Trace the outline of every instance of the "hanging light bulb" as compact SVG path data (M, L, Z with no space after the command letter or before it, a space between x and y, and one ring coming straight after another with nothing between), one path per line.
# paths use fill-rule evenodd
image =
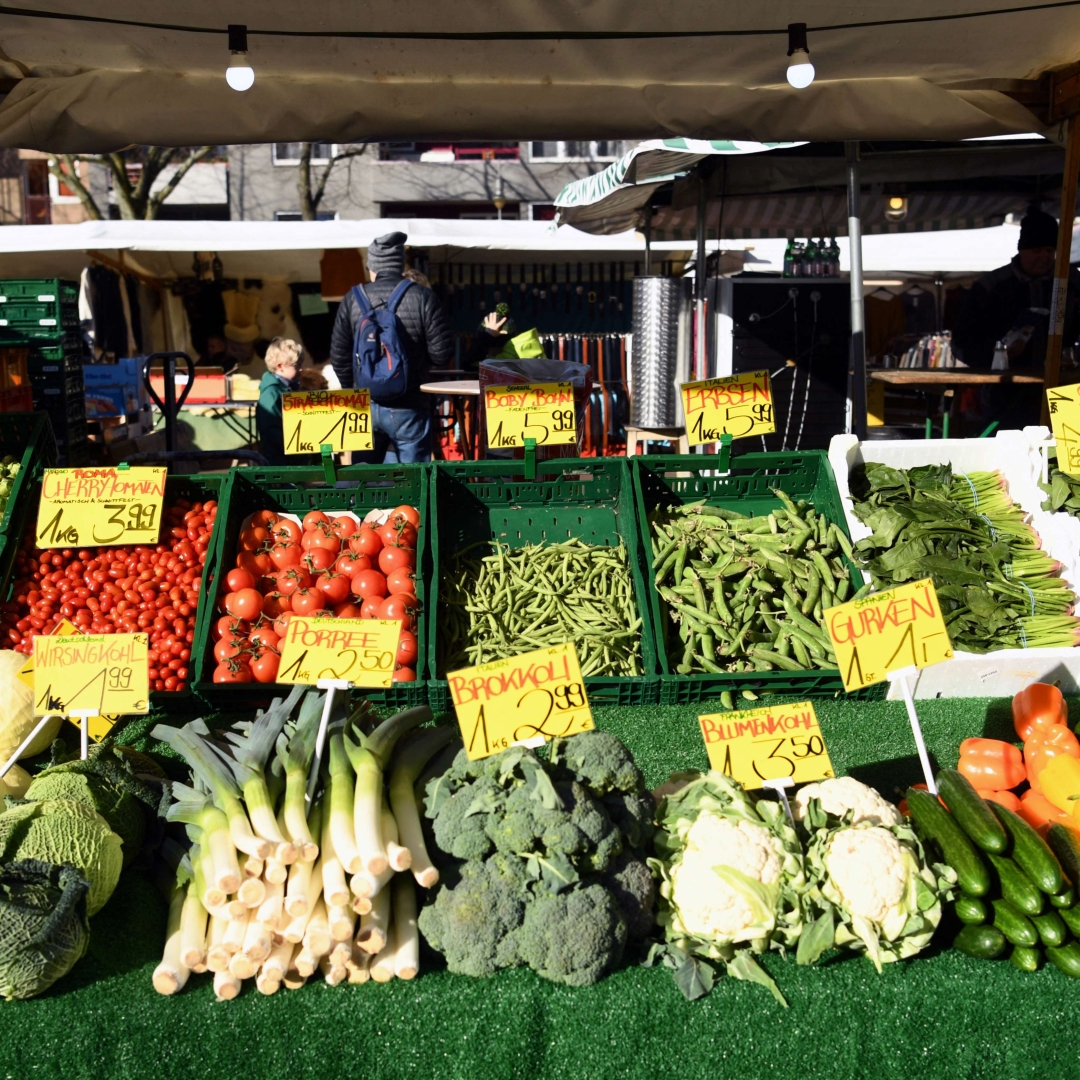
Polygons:
M886 198L885 216L889 221L898 222L906 218L908 211L908 199L903 196L892 195Z
M810 60L807 39L807 28L805 23L793 23L788 25L789 47L787 53L790 59L786 74L787 80L792 87L799 89L807 88L814 80L815 70Z
M247 26L242 24L228 24L228 35L230 58L226 73L227 84L234 90L242 92L251 88L255 79L255 74L249 62L247 52Z

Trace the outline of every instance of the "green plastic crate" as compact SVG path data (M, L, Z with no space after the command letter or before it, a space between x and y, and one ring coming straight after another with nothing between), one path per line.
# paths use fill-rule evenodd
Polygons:
M733 458L729 473L715 475L717 459L711 456L691 455L644 456L633 458L635 496L644 551L651 552L651 533L648 516L654 509L699 501L752 516L768 512L781 505L770 489L779 487L795 500L805 500L848 535L840 497L826 454L821 451L783 453L752 453ZM722 691L828 696L844 691L840 671L833 669L798 672L780 671L681 675L676 672L667 645L679 641L665 604L661 600L650 571L648 588L660 670L660 701L664 704L686 704L716 698ZM851 565L851 578L854 589L863 583L857 570Z
M0 304L0 327L40 327L62 328L76 327L80 324L77 305L57 302L40 302L33 300L19 300L9 297L7 302Z
M34 326L0 326L0 346L27 345L39 355L62 355L80 352L81 346L81 336L78 328Z
M494 461L435 464L432 472L431 527L433 560L428 648L430 671L429 701L436 712L453 708L444 672L437 670L438 590L442 563L470 544L497 539L515 548L544 541L560 542L574 537L588 543L616 546L622 539L628 550L635 596L642 621L642 677L587 677L586 688L591 704L639 705L658 701L657 663L631 479L625 458L554 459L537 463L537 479L529 481L520 476L521 461Z
M49 279L12 279L0 280L0 304L31 301L43 302L78 303L79 283L73 280L51 278Z
M193 655L196 694L217 705L240 707L264 695L267 700L276 694L288 693L289 687L278 684L215 684L212 680L214 666L212 624L220 590L217 583L234 566L240 527L246 517L260 508L303 515L312 510L351 511L361 520L371 509L389 509L401 504L415 505L421 517L418 553L417 596L422 608L417 627L418 654L416 683L397 683L388 688L364 688L354 693L378 705L398 709L427 703L425 638L427 632L424 582L431 576L426 571L430 558L427 547L428 466L420 464L365 465L337 469L338 486L327 485L321 467L247 468L233 470L220 509L212 548L213 564L205 590L211 602L206 604L207 618L199 624Z

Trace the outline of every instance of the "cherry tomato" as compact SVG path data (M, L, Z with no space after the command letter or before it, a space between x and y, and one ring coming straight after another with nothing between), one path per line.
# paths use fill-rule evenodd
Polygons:
M414 633L403 630L400 635L395 658L397 664L401 666L414 667L418 654L418 643Z
M354 603L348 602L337 605L333 610L334 617L344 619L358 619L363 617L362 608Z
M420 607L415 597L408 594L398 594L385 598L380 606L378 616L379 620L397 620L401 622L403 630L413 631L415 627L415 613Z
M254 551L258 550L271 539L269 530L261 526L252 526L242 532L240 538L239 545L242 550Z
M342 514L332 519L330 527L333 533L340 539L344 541L352 537L359 530L359 523L352 515L346 514Z
M251 521L251 525L256 526L261 526L270 529L278 520L278 516L276 512L268 509L264 509L255 512L252 516Z
M248 636L250 625L245 621L226 615L216 621L213 628L213 635L216 641L226 637L234 637L242 639Z
M380 570L387 575L396 570L402 569L415 570L416 560L415 550L396 546L386 546L379 554L378 562Z
M417 528L420 526L420 516L417 510L412 506L407 504L403 504L391 511L389 521L394 522L402 520Z
M291 519L282 517L278 519L273 528L273 533L274 537L277 542L294 543L299 543L302 534L302 530L299 524Z
M293 613L303 616L309 616L325 607L325 598L323 593L316 589L300 589L291 598L291 609Z
M301 561L301 565L305 567L311 576L315 577L333 566L336 560L334 552L322 547L316 547L307 551Z
M317 579L315 587L324 594L326 605L331 607L346 602L350 594L350 580L346 575L329 572L322 575Z
M387 590L387 583L384 575L377 570L367 570L357 573L351 580L352 593L366 600L373 597L385 597Z
M277 648L280 642L280 636L271 628L271 624L266 624L252 631L249 638L251 645L260 648Z
M407 593L411 594L415 593L415 576L413 570L408 567L400 567L387 574L387 586L388 594Z
M270 557L275 568L281 570L299 565L303 554L302 550L298 544L290 542L283 543L279 542L273 546L270 552Z
M359 571L372 568L372 561L370 557L359 554L349 549L339 555L334 565L335 572L346 574L350 578Z
M257 578L248 571L244 569L237 568L229 571L226 577L227 586L230 592L238 592L244 589L250 589L255 587Z
M267 648L257 654L251 664L251 672L256 682L271 683L276 681L280 660L280 654L273 649Z
M383 598L374 596L364 600L361 607L361 617L367 619L374 619L378 618Z
M396 669L393 676L393 682L416 682L416 673L414 668L403 666Z
M279 571L275 577L276 590L284 596L290 596L299 589L311 587L313 580L307 569L301 566Z
M303 529L305 532L313 530L320 526L330 526L330 519L322 511L314 510L307 513L303 519Z
M244 641L234 638L223 638L219 640L214 649L214 656L218 662L224 662L239 656L244 652Z
M363 524L356 536L349 541L349 547L356 552L373 558L377 556L383 545L382 541L378 533L371 527Z
M251 588L228 594L226 598L226 611L234 617L244 619L250 622L257 618L262 611L264 601L262 595L256 590Z
M238 659L234 659L217 665L213 674L213 683L249 683L253 681L252 671L248 664Z

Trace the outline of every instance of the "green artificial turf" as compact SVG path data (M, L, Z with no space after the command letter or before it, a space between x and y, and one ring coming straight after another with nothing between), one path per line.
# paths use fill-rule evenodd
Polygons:
M66 978L40 999L0 1005L0 1078L129 1078L141 1080L264 1077L298 1080L344 1077L553 1078L802 1078L912 1080L923 1077L1066 1078L1080 1075L1080 986L1052 969L1024 975L1004 962L974 961L941 946L877 975L868 961L855 955L807 969L773 956L764 961L791 1003L783 1010L762 987L721 978L709 998L685 1002L665 969L623 969L591 988L573 989L549 984L527 970L508 971L483 981L432 970L410 983L329 987L320 982L264 999L250 983L233 1003L215 1003L208 976L194 978L176 998L161 998L149 982L162 945L166 905L147 880L129 870L109 904L93 921L90 952ZM837 772L858 774L889 794L920 776L902 703L817 701L819 719ZM718 705L596 709L597 726L615 732L630 746L652 786L673 770L706 766L695 715ZM971 735L1012 736L1007 701L939 700L918 703L928 746L940 766L955 764L958 740Z

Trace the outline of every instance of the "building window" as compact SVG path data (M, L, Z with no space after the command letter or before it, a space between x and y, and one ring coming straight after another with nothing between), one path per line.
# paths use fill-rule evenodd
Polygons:
M519 144L504 142L464 142L460 143L410 142L399 141L379 143L379 160L396 162L413 161L432 163L450 163L466 161L515 161L519 159Z
M49 194L53 202L59 204L74 204L80 202L80 198L70 186L59 179L51 173L49 173Z
M303 144L298 142L272 144L272 159L274 165L285 166L290 166L299 164ZM327 165L334 153L334 144L326 142L314 142L312 146L311 164Z
M530 220L551 221L556 217L557 209L554 203L546 202L535 202L529 204Z
M301 213L298 211L275 211L275 221L299 221L303 220ZM316 220L323 221L329 221L338 220L338 212L334 211L316 211Z
M606 140L608 141L535 141L530 143L530 159L535 162L604 161L615 161L626 151L624 141Z

